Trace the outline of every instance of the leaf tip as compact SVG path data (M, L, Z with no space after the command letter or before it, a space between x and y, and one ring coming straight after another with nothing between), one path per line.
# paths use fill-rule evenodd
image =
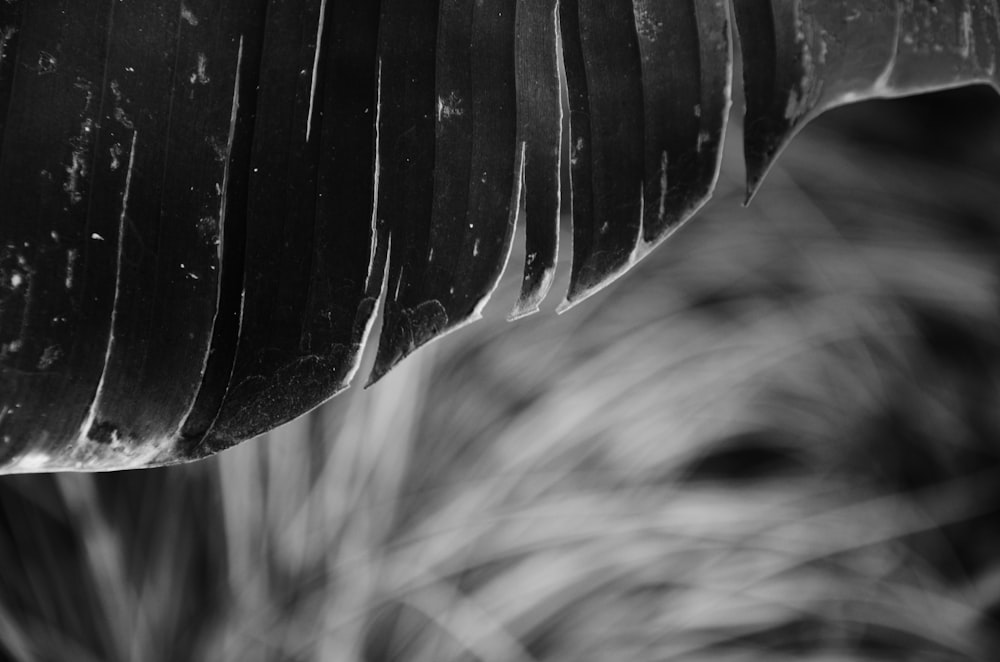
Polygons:
M751 177L748 173L745 195L742 204L743 207L749 207L759 191L762 181L762 177Z

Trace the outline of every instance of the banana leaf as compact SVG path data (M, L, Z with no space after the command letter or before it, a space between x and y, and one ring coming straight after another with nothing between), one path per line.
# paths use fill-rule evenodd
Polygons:
M554 281L561 214L572 216L572 266L563 311L607 286L693 217L714 189L732 100L734 61L742 62L748 198L794 134L819 114L838 105L980 83L996 86L1000 20L995 3L984 0L433 0L9 0L0 4L0 473L126 469L195 460L274 428L349 387L379 310L383 320L370 382L376 381L417 348L478 319L507 266L519 216L525 221L523 281L512 319L536 312Z

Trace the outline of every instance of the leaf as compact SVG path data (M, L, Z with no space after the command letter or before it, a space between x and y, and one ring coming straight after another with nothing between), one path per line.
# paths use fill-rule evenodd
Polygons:
M217 373L210 390L202 389L203 410L197 421L188 419L182 433L183 455L201 455L214 452L274 427L315 406L346 387L357 366L358 355L374 313L380 282L371 274L370 258L375 240L371 217L375 186L374 166L377 66L375 57L379 10L370 3L317 0L291 3L271 0L265 4L257 56L241 83L240 106L252 109L252 125L245 157L243 199L232 249L238 260L234 277L241 279L229 294L233 301L238 333L233 357L233 335L218 337Z
M475 3L458 0L399 0L383 4L381 114L379 159L382 165L377 215L388 231L390 248L382 336L372 378L377 379L420 345L478 318L506 263L515 219L523 158L515 147L517 138L514 40L515 0Z
M1000 27L995 4L984 0L732 0L498 0L489 4L452 0L154 0L136 4L105 0L8 1L0 4L0 463L6 472L118 469L183 461L211 454L285 422L349 386L381 300L385 310L372 382L422 345L478 319L507 265L519 210L524 209L526 257L514 318L535 312L553 283L562 204L573 211L573 262L564 309L579 303L617 278L694 215L715 187L731 97L734 27L740 32L747 103L745 134L750 195L784 146L811 118L836 105L975 83L994 84ZM561 151L564 114L569 119L568 154ZM563 162L570 171L571 191L560 190Z
M733 0L742 40L745 86L747 98L745 144L749 195L753 194L776 157L796 132L819 114L834 107L874 98L891 98L983 82L996 87L1000 18L996 3L989 0L837 0L787 0L781 1Z

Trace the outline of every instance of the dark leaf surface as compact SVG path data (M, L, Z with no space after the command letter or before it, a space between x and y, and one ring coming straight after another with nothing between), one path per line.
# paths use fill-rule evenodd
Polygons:
M254 105L253 141L249 159L239 336L237 350L219 412L205 438L204 424L189 427L186 445L198 447L197 454L216 451L281 424L345 388L357 364L359 349L373 315L380 282L369 284L369 261L374 238L370 211L374 195L374 120L377 110L375 39L378 18L377 5L334 0L292 3L273 0L268 4ZM216 384L206 397L219 398L220 390Z
M383 40L383 110L398 96L405 104L386 113L378 129L388 137L379 158L393 178L380 179L379 217L388 223L390 254L384 325L372 378L377 379L417 347L479 317L479 312L498 282L509 253L517 205L520 165L517 144L514 38L515 0L473 4L462 0L441 0L435 14L435 3L408 3L405 11L412 14L412 27L400 36L391 31Z
M558 250L560 204L562 196L560 176L562 157L562 116L559 75L559 0L518 3L515 32L515 55L518 129L517 148L521 161L520 182L523 190L525 211L525 260L521 293L511 315L512 319L535 313L552 286Z
M0 4L0 467L6 472L113 469L179 462L216 452L300 415L350 385L380 304L384 315L371 381L375 381L418 347L478 319L507 266L519 214L525 221L521 292L510 317L535 313L553 283L561 214L573 216L572 269L563 309L576 304L613 281L696 214L715 187L731 100L734 30L740 31L746 100L745 142L751 195L783 147L808 121L829 108L861 100L994 81L1000 32L996 4L985 0L683 0L499 0L488 3L459 0L149 0L9 0ZM569 169L570 190L562 190L561 168ZM562 153L564 117L569 149Z
M630 263L641 232L642 215L644 134L642 76L635 18L631 0L564 0L560 3L566 68L570 102L570 154L573 207L573 267L568 302L580 300L600 287L609 275L623 271Z

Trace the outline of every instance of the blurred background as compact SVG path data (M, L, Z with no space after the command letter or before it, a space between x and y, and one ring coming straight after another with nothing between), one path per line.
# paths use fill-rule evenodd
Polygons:
M619 283L562 316L553 315L560 284L542 314L511 325L502 320L515 300L516 267L478 324L430 345L369 391L355 388L279 430L195 465L117 474L0 477L0 660L239 660L404 661L993 660L1000 647L1000 180L1000 102L990 90L973 88L905 100L856 105L826 115L794 141L749 209L744 207L739 126L733 128L716 199L687 227Z

